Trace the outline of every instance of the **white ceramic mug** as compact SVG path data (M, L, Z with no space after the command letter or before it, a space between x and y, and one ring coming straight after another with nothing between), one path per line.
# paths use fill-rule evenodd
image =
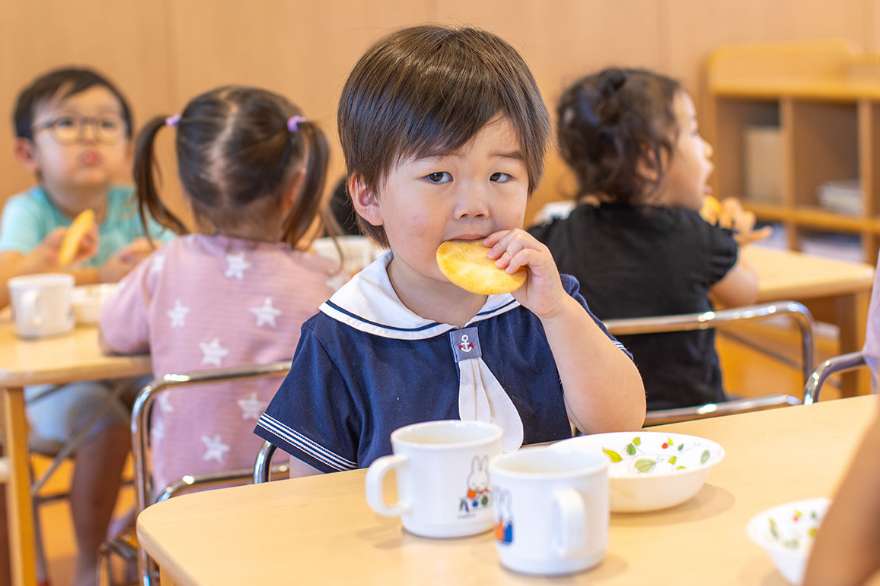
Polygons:
M476 421L455 421L426 422L399 428L390 435L394 454L377 459L370 465L366 478L366 496L369 506L378 513L387 516L401 516L404 529L419 536L444 538L472 535L490 530L494 523L489 475L489 460L502 452L502 429L495 424ZM392 505L386 504L382 492L383 478L392 470L396 471L399 502Z
M70 331L74 326L74 319L71 302L74 285L74 277L67 274L41 274L11 278L8 283L17 334L28 339L54 335Z
M584 450L541 447L521 450L492 459L490 470L496 513L495 538L502 565L509 569L527 574L554 575L573 573L592 567L602 560L607 549L609 514L607 460L601 453Z

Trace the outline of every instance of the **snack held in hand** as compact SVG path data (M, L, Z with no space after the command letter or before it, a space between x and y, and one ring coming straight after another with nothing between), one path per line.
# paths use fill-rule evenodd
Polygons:
M95 224L95 215L93 210L87 209L80 213L74 220L66 232L60 247L58 258L59 265L66 266L73 262L83 237L92 229Z
M528 278L525 268L510 274L496 266L496 261L487 257L489 249L479 241L446 241L438 247L436 254L437 263L442 273L454 284L472 293L486 295L510 293L520 288Z
M718 223L721 217L721 210L722 210L720 202L714 196L706 196L700 212L702 217L707 223L714 224Z

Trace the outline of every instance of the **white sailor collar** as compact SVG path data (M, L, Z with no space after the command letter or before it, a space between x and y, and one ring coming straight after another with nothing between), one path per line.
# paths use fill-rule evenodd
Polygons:
M383 337L407 340L416 340L432 338L459 328L453 325L428 320L416 314L403 305L392 286L386 269L392 257L392 252L388 251L358 273L318 308L322 313L357 330ZM520 305L511 294L490 295L481 309L464 327L515 309Z

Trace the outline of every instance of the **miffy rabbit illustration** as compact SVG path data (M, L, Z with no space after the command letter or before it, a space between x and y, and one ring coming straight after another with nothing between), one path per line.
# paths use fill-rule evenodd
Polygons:
M494 486L493 493L495 496L495 513L496 523L494 531L495 537L498 542L506 545L512 543L513 539L513 525L511 496L509 492Z
M472 461L471 470L467 480L467 495L460 500L459 512L463 514L468 514L479 509L489 507L491 503L491 492L489 486L488 463L488 456L475 456Z

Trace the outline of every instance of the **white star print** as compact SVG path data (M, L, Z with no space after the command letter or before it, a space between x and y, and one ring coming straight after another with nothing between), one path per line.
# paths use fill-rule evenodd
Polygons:
M200 438L206 447L205 453L203 455L203 461L215 460L222 464L226 453L230 450L229 446L222 442L220 435L209 436L204 435Z
M159 396L157 401L163 413L168 413L174 411L173 405L171 404L169 395L167 393Z
M165 432L164 427L164 422L162 419L158 419L152 427L152 434L154 442L159 442L164 439Z
M153 259L150 268L150 273L157 273L162 271L164 267L165 257L164 255L156 255Z
M185 319L190 309L181 303L180 299L177 299L172 310L168 310L167 314L171 321L171 328L182 328L185 324Z
M252 393L247 397L237 401L238 405L242 411L242 420L252 419L257 420L264 407L264 403L257 399L256 393Z
M253 307L248 309L257 317L257 327L267 324L273 327L277 326L275 319L283 312L272 306L272 299L267 297L261 306Z
M240 253L236 254L230 254L226 255L227 267L224 275L228 278L234 278L240 280L244 279L244 271L251 266L249 262L246 261L244 253Z
M213 338L209 343L201 342L200 347L203 354L202 364L212 364L216 366L221 366L222 360L225 356L229 354L229 351L222 346L217 338Z

